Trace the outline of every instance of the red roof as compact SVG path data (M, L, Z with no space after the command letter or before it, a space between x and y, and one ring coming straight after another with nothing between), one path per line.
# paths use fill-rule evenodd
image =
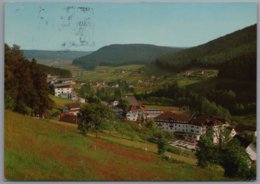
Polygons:
M137 111L139 108L140 110L139 106L131 105L130 107L130 111Z
M192 124L199 126L204 126L202 125L211 126L219 125L224 123L224 120L220 118L209 115L203 114L196 114L192 116L191 123Z
M72 103L64 105L67 106L69 109L74 108L80 108L80 104L76 103Z
M188 122L190 119L190 115L177 114L170 112L164 112L164 113L160 115L157 117L155 118L158 119L168 120L170 119L178 121L184 121Z
M75 122L79 121L79 117L78 119L77 116L72 113L61 113L60 115L60 119L58 120L72 123L77 123Z

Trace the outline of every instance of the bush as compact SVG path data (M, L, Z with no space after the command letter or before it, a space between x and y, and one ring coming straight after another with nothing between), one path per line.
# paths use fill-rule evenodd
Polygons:
M59 116L61 111L58 109L52 109L49 113L51 117L58 117Z
M167 146L167 151L168 151L175 154L180 155L181 153L181 152L178 148L170 146Z
M5 109L7 109L12 111L14 109L15 105L15 101L7 94L5 94Z

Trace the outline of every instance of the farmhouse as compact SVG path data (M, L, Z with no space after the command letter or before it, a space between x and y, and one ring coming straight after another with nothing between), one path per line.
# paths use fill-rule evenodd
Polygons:
M144 107L142 106L138 106L132 105L131 104L130 109L127 113L126 116L127 120L132 121L137 121L139 119L143 119L143 121L145 117L144 116Z
M75 115L77 115L78 112L79 114L80 108L80 104L76 103L72 103L70 104L66 104L63 108L63 113L71 113Z
M54 84L56 81L58 77L59 76L53 76L55 75L48 74L47 77L47 83Z
M55 96L61 97L64 98L71 98L72 88L70 83L56 83L58 84L54 84L54 90Z
M68 112L66 113L61 113L59 117L59 120L62 121L72 123L78 123L79 121L79 117L73 113L72 112Z

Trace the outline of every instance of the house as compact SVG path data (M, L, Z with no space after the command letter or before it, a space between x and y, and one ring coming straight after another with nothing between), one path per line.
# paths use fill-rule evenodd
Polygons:
M96 87L99 88L108 87L108 86L105 81L97 81L95 84Z
M70 78L61 78L57 79L57 82L60 83L68 83L72 85L76 84L76 81L74 79Z
M203 114L195 114L194 116L193 114L191 121L190 119L190 123L193 125L196 125L197 127L200 131L196 131L197 134L198 132L200 136L206 133L206 131L211 130L213 131L213 143L218 144L223 137L223 130L228 127L229 127L229 125L226 121L225 119L209 115Z
M138 106L134 105L132 105L131 104L130 109L127 113L126 115L126 119L130 121L137 121L139 117L140 118L141 118L143 114L143 112L142 114L143 107Z
M72 123L76 123L76 125L79 121L79 117L73 113L69 112L65 113L61 113L59 117L59 121L62 121Z
M158 116L163 113L163 111L159 109L144 109L145 120L146 119L153 119L157 117Z
M218 143L220 138L221 131L224 126L227 123L222 119L208 115L197 114L195 113L191 115L175 114L177 113L168 112L164 112L164 113L156 117L155 120L156 124L161 128L166 131L173 133L178 137L182 137L187 140L198 141L200 140L200 136L206 133L208 129L213 130L213 141L214 143Z
M77 115L80 111L80 104L76 103L69 103L71 104L66 104L63 108L63 113L71 113L75 115Z
M86 100L85 99L80 97L75 94L73 94L71 100L72 98L72 101L79 103L86 103Z
M113 110L111 111L115 113L117 118L120 119L124 118L123 117L123 109L116 107L114 107L110 110Z
M57 96L63 98L71 98L72 88L70 83L57 83L55 84L54 85L54 90L55 96Z
M55 75L48 74L47 77L47 83L52 84L54 84L56 81L58 77L59 76L53 76Z
M245 150L245 151L247 154L252 164L255 164L256 162L257 157L256 152L256 148L255 144L254 144L245 138L239 135L236 135L234 138L234 140L236 140L240 143L240 147L241 145Z
M155 118L155 121L158 126L164 130L173 133L179 133L177 134L181 136L184 135L183 133L186 133L194 132L194 136L190 137L190 135L188 136L192 139L196 139L197 128L193 125L190 125L189 122L191 118L191 115L183 115L177 114L170 112L166 111L168 112L165 112Z
M245 149L245 150L248 155L250 159L252 164L256 164L257 155L256 152L256 146L252 143L250 143Z
M228 131L228 135L229 139L233 139L237 134L237 133L234 128L230 127L227 127L226 130Z
M136 111L130 111L132 110L128 111L126 115L126 119L130 121L137 121L138 117L138 112Z
M118 100L114 100L109 102L109 106L114 107L118 105L119 105L119 101Z
M134 87L134 85L130 84L129 83L128 88L133 89Z

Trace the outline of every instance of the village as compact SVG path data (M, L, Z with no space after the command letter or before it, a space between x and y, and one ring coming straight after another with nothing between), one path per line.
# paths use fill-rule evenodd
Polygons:
M189 114L180 113L180 108L174 107L167 109L163 109L147 107L139 102L134 95L127 95L123 97L129 103L128 112L124 114L124 110L119 107L119 98L111 101L102 101L103 104L109 107L112 112L114 112L118 120L123 123L126 121L135 122L141 126L143 122L152 121L156 123L156 125L164 131L168 132L174 135L174 140L170 141L170 145L183 149L196 150L198 142L201 136L205 134L209 130L213 132L213 140L214 144L219 144L222 139L237 139L244 148L252 164L256 164L256 145L246 139L248 134L252 134L256 139L256 128L254 127L242 125L233 126L228 121L221 117L213 116L209 114L202 114L194 112ZM48 75L47 80L48 84L53 86L53 92L56 97L67 99L71 99L73 103L65 104L58 118L61 121L76 124L80 121L79 115L82 104L88 103L87 99L83 98L78 95L73 87L75 84L84 85L84 81L78 81L72 78L60 78L57 76ZM119 84L108 85L105 81L100 81L91 84L97 88L118 88ZM227 137L223 137L223 131L228 132ZM133 88L135 87L129 84L128 88Z

